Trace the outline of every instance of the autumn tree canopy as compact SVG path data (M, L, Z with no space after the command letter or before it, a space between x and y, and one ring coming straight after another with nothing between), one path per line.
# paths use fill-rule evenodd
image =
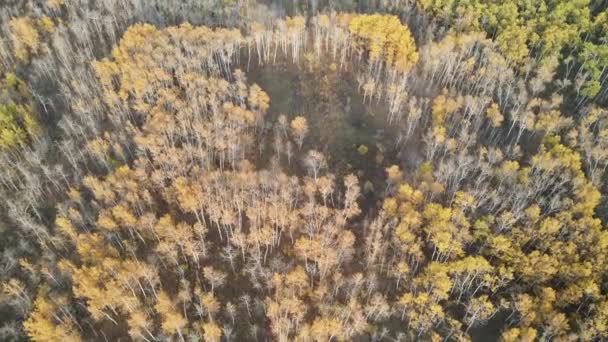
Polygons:
M0 75L0 191L5 200L0 206L0 251L0 340L65 341L416 341L531 341L608 340L608 237L606 203L607 136L605 35L608 31L605 4L577 1L534 2L383 1L361 7L348 1L324 6L315 1L293 1L290 5L251 1L135 1L78 3L71 0L50 0L35 4L9 2L0 17Z

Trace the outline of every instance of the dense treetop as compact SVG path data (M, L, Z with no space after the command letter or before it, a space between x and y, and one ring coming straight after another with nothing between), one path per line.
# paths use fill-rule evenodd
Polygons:
M322 7L315 1L142 1L10 0L0 13L0 193L5 200L0 205L0 339L43 341L122 340L145 341L368 341L535 341L608 340L608 241L605 170L608 165L606 4L587 1L418 1L334 2Z

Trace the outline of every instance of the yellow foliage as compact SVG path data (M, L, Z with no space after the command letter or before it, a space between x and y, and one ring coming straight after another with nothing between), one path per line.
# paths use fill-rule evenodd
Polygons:
M368 51L371 61L382 61L399 72L403 73L408 71L418 62L418 54L416 50L416 46L408 28L402 24L396 16L375 14L371 15L355 15L350 21L348 28L353 35L361 39L359 47Z
M41 27L48 33L53 33L55 28L55 24L53 22L48 16L44 15L40 20L39 22Z
M496 103L492 103L492 105L487 109L486 114L487 118L490 120L492 127L499 127L502 123L504 120L504 118L499 109L497 104Z
M10 20L9 25L11 36L15 49L14 53L18 60L25 62L29 61L30 54L37 52L40 44L40 35L33 20L27 17L18 17Z
M321 318L316 318L313 322L311 328L311 334L314 339L318 341L322 341L323 340L327 341L332 339L332 337L341 340L344 338L344 331L342 326L340 322L337 318L327 318L323 317Z
M62 216L58 216L56 219L55 223L61 232L70 238L70 240L75 241L76 239L76 232L70 220Z
M32 341L39 342L77 342L82 340L74 328L68 323L70 319L64 319L60 325L54 325L56 307L45 294L39 294L34 303L34 307L27 320L23 324L25 330Z
M59 9L65 2L65 0L47 0L46 3L47 6L52 9L55 10Z
M220 341L220 339L222 335L222 331L216 323L212 322L207 322L202 324L202 329L204 334L204 338L205 342L215 342Z
M173 335L185 326L188 322L175 307L172 299L163 291L158 294L157 302L155 306L156 311L161 315L162 319L162 328L165 333L169 335Z

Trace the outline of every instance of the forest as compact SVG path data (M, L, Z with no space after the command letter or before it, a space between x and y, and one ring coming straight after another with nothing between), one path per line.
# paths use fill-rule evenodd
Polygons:
M0 341L189 341L434 341L608 341L608 1L595 0L3 0L0 9Z

